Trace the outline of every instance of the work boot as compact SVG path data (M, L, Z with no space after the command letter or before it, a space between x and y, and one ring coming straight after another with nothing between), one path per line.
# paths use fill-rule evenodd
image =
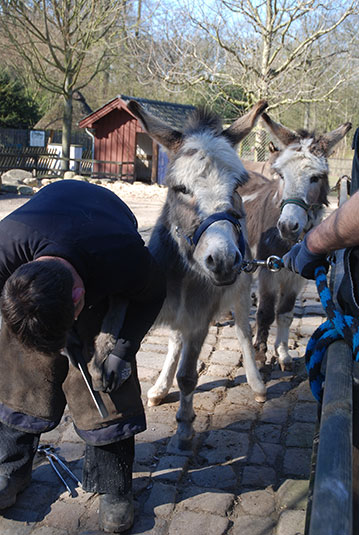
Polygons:
M100 494L99 523L101 529L106 532L111 532L118 533L126 531L133 525L134 517L134 506L132 493L130 492L123 496L117 496L109 494Z
M23 476L6 476L0 475L0 510L5 509L15 504L17 496L17 494L24 490L30 484L31 480L31 472L29 472Z

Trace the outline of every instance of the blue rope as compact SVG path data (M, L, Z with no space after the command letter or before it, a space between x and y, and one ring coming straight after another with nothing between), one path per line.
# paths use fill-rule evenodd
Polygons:
M310 387L315 398L320 402L322 401L324 376L321 371L321 365L326 351L331 343L338 340L344 340L352 350L354 360L359 362L359 320L349 315L343 315L336 309L329 289L327 283L326 271L324 267L320 266L315 271L316 285L320 299L328 320L318 327L311 337L307 345L305 356L306 367L308 372Z

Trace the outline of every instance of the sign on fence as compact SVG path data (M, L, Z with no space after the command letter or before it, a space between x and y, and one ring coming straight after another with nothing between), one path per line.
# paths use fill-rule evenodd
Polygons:
M45 131L33 130L31 130L30 133L30 143L29 143L31 147L45 147Z

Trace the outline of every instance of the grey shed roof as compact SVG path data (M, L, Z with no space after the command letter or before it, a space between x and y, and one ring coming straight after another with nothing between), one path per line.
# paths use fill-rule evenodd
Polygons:
M142 98L132 97L124 95L120 95L117 97L124 101L127 105L130 100L134 100L140 103L148 112L167 123L171 126L178 129L182 129L187 116L196 108L193 106L159 101Z

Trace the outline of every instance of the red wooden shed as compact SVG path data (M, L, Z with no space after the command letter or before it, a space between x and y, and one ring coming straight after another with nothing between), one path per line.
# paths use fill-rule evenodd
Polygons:
M147 182L163 182L162 174L164 155L160 147L145 133L136 117L127 109L127 103L131 100L136 100L149 112L176 128L181 129L187 116L194 108L193 106L151 100L140 98L119 95L100 108L90 114L79 122L79 127L84 128L94 136L93 160L102 162L94 164L94 173L98 176L116 176L129 180L141 180Z

